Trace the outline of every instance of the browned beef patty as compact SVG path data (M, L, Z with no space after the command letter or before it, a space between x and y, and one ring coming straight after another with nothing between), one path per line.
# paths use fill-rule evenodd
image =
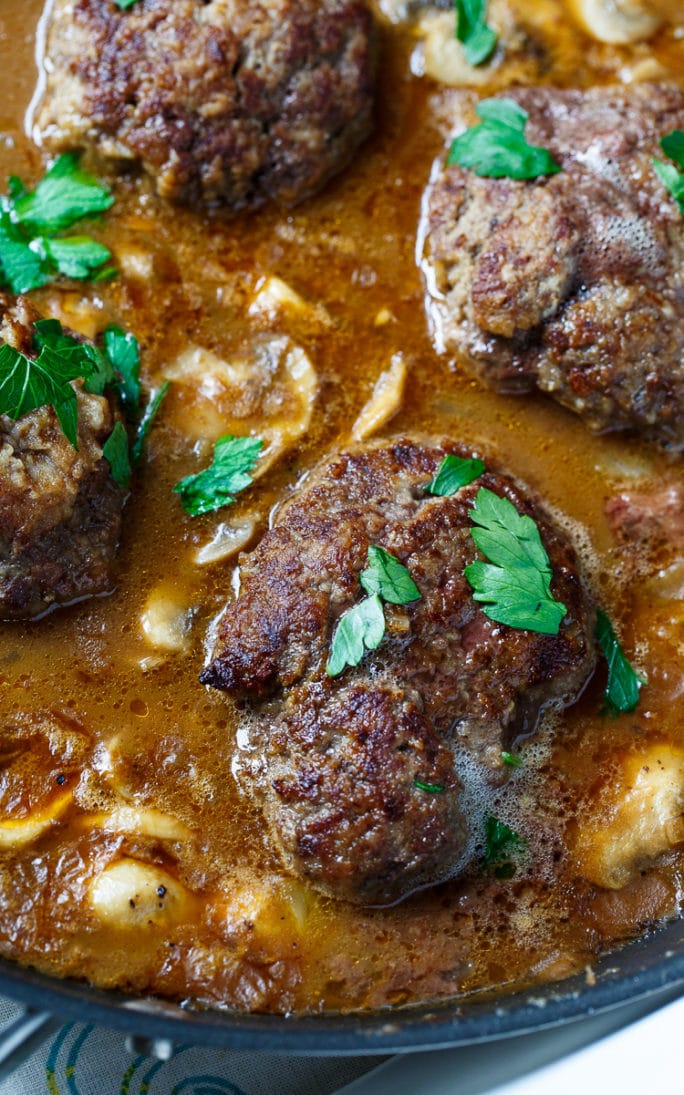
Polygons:
M110 466L101 451L117 420L117 412L107 397L85 393L79 380L74 382L78 404L78 451L68 442L51 407L40 407L16 421L0 414L0 619L29 618L45 612L49 607L112 588L111 566L119 540L124 492L112 479ZM40 317L23 297L14 302L0 294L0 339L29 356L34 356L33 323Z
M329 176L343 169L371 127L374 59L372 18L361 0L173 0L140 0L123 12L110 0L56 0L47 32L46 92L37 120L46 146L55 152L88 147L109 161L138 161L155 179L159 194L173 201L223 203L235 208L258 205L268 198L291 205L319 189Z
M684 446L684 217L652 168L652 157L665 158L658 145L660 137L684 125L684 93L665 86L638 85L573 91L534 86L509 93L529 114L527 140L550 150L564 170L555 176L531 181L481 178L457 166L439 168L427 192L425 266L428 283L428 304L437 343L461 356L465 365L501 391L518 392L539 388L584 417L592 429L633 429L676 450ZM458 130L477 122L472 94L455 97Z
M592 615L573 548L558 527L510 478L489 471L450 497L434 497L425 490L447 452L472 456L460 445L403 439L345 451L323 463L279 510L275 522L256 549L241 560L239 597L225 608L213 660L201 680L240 698L249 717L243 776L262 803L273 838L288 865L323 890L355 902L386 903L455 872L463 864L470 833L459 803L462 787L453 753L459 745L480 765L485 778L502 779L501 751L518 733L532 731L541 710L553 701L566 705L576 696L593 668ZM463 568L479 556L470 534L472 501L481 486L510 499L519 511L536 519L553 568L552 592L569 610L556 637L493 623L473 599ZM422 596L408 606L386 606L387 633L377 649L333 680L325 673L332 635L340 616L364 596L358 580L371 544L386 549L407 566ZM415 782L442 787L442 792L425 792Z

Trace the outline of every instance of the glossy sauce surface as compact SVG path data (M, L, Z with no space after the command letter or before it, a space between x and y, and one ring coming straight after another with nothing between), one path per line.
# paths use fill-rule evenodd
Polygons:
M174 379L128 503L114 594L52 613L34 624L0 624L0 821L49 818L33 839L0 849L0 951L56 974L240 1009L281 1011L361 1008L419 1001L560 977L591 962L595 954L679 909L683 860L679 842L620 889L603 889L587 879L579 831L601 821L602 795L625 762L655 748L684 749L681 658L684 575L670 556L637 560L617 550L604 514L605 500L628 487L648 490L682 476L672 458L629 437L590 435L575 417L539 397L511 398L487 392L431 346L415 252L422 190L447 137L450 93L409 73L413 42L402 28L384 28L377 130L348 172L294 212L267 209L226 221L160 204L143 178L115 180L116 205L91 231L112 249L122 276L110 284L85 288L66 283L34 293L36 306L92 338L113 320L137 334L147 387ZM599 714L605 677L600 668L578 705L544 725L504 789L473 797L474 809L498 816L529 842L512 878L499 878L476 862L468 877L416 895L391 910L355 909L323 898L285 874L268 846L262 821L235 779L238 718L229 700L198 685L208 628L233 588L236 558L198 566L197 555L222 523L253 523L252 544L267 526L271 510L322 456L349 440L356 417L395 354L402 354L409 374L401 408L384 432L447 435L478 448L546 500L572 533L601 602L616 622L626 649L649 681L636 712L609 720ZM549 82L598 84L655 63L670 82L684 71L684 41L668 30L648 45L617 50L592 44L573 28L561 2L544 4L546 41L558 44L542 77ZM24 115L34 87L33 38L39 3L16 9L5 1L0 12L0 56L4 85L0 122L0 172L34 183L44 171L41 153L24 134ZM224 432L261 434L285 449L229 510L198 518L185 516L172 486L208 462L212 441ZM158 885L129 917L103 913L101 880L111 867L132 861L153 867ZM270 387L253 361L274 339L303 348L318 378L312 409L281 371ZM210 384L187 378L187 351L199 347L224 362L244 361L239 400L219 366ZM176 651L149 643L151 597L180 621ZM280 277L307 305L274 305L258 295L268 277Z

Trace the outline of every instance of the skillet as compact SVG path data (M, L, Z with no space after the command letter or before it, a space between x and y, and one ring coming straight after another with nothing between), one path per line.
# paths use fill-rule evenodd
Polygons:
M58 980L0 959L0 991L34 1011L53 1013L64 1019L93 1023L123 1032L134 1040L165 1040L232 1049L296 1055L359 1055L392 1053L459 1046L542 1030L658 994L664 988L684 987L684 920L674 920L633 942L602 956L588 972L506 996L489 994L416 1007L351 1015L327 1014L288 1017L191 1009L151 997L141 998L95 988L73 980Z

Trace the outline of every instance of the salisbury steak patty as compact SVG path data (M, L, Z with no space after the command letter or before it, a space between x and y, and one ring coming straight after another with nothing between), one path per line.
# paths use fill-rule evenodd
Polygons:
M110 466L101 451L115 424L118 415L107 397L85 393L79 380L73 383L78 403L78 450L74 449L62 431L53 408L45 405L15 421L0 413L0 619L34 617L54 605L111 588L110 568L119 540L124 492L112 479ZM39 317L23 297L13 303L0 294L0 340L29 356L36 356L32 325Z
M162 197L177 201L224 202L233 207L255 206L270 198L286 204L297 202L321 187L329 176L341 170L370 130L373 87L372 19L361 0L173 0L140 0L123 12L110 0L56 0L48 30L46 95L37 121L45 143L53 151L90 147L106 159L139 161L152 176Z
M481 178L457 166L438 168L427 193L425 266L429 285L429 307L439 345L457 352L480 377L503 391L528 391L536 386L586 418L592 429L635 429L677 450L684 445L684 217L652 168L652 156L664 159L657 143L662 136L684 126L684 93L673 88L643 85L575 91L539 87L516 90L510 94L529 114L526 140L549 149L563 169L558 175L532 181ZM472 95L454 97L460 130L476 122Z
M242 699L250 716L244 776L262 803L274 839L289 866L323 890L356 902L387 903L420 885L452 874L463 862L470 836L459 804L462 785L455 767L454 747L459 744L481 765L485 778L502 778L501 749L519 732L532 730L541 709L551 701L571 702L593 666L592 616L571 545L543 512L510 479L489 471L450 497L435 497L424 490L447 452L472 456L454 443L432 444L408 439L357 448L326 461L279 511L274 524L254 552L242 557L239 598L225 609L213 661L201 679ZM553 568L552 592L569 609L557 637L507 627L490 621L473 599L463 568L479 556L470 534L471 506L481 486L510 499L519 511L535 518ZM383 547L408 567L422 598L406 606L386 606L387 632L378 649L332 680L325 669L337 620L364 595L358 581L371 545ZM436 793L421 789L415 782L444 788Z

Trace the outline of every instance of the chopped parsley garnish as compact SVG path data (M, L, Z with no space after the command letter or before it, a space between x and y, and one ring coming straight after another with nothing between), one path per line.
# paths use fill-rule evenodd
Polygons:
M443 459L435 476L425 488L427 492L433 495L446 497L454 494L462 487L468 485L482 474L485 469L484 462L477 458L469 459L462 458L452 454L448 454Z
M110 464L112 478L122 489L126 489L130 483L131 471L128 437L126 430L121 421L117 421L110 436L104 444L102 450L104 456Z
M513 754L506 751L501 751L501 758L504 764L511 767L521 767L523 764L523 758L518 754Z
M138 411L141 391L139 378L140 370L140 354L136 337L113 324L106 328L104 335L104 348L109 361L120 377L117 386L122 403L129 415L134 416Z
M368 550L368 568L361 572L359 579L362 586L369 595L378 594L385 603L397 604L401 605L420 599L421 594L410 575L409 571L392 555L380 547L370 546Z
M63 334L59 322L46 320L36 324L36 339L41 350L36 359L31 359L7 344L0 345L0 412L15 420L42 406L52 406L65 435L74 448L78 448L77 409L76 393L70 382L77 378L87 379L94 372L95 364L90 348Z
M112 371L103 354L91 343L85 342L65 333L60 322L55 319L41 319L34 323L34 338L39 348L45 347L82 370L77 375L88 380L88 391L96 391L99 395L112 378Z
M484 100L477 105L476 112L483 122L467 130L453 141L448 158L448 165L456 164L484 177L522 179L532 179L557 173L562 170L549 151L529 144L523 135L529 114L516 102L508 98Z
M385 633L385 618L380 596L376 594L365 598L344 613L340 618L334 633L330 655L325 670L331 678L337 676L348 666L355 666L361 661L365 653L378 647Z
M468 63L474 66L480 65L490 57L496 47L498 35L486 22L487 0L454 0L454 4L456 16L456 25L455 36L463 45L466 59Z
M50 234L66 229L84 217L105 211L115 202L111 192L79 167L79 156L75 153L67 153L58 157L34 191L28 192L16 177L11 178L11 196L14 218L37 233Z
M663 152L678 166L674 167L672 163L668 164L654 158L652 161L655 172L677 203L680 211L684 216L684 130L674 130L660 140L660 146Z
M131 455L134 463L138 464L142 456L145 441L161 405L171 386L171 381L164 381L154 394L150 397L136 431L136 435L131 448Z
M417 779L414 779L414 785L420 790L426 793L435 794L444 793L445 789L442 785L423 782Z
M368 566L359 576L360 583L368 596L349 609L340 617L333 635L330 656L326 665L326 671L330 677L338 676L346 667L358 665L365 653L378 647L385 633L385 619L382 601L393 604L406 604L419 599L421 595L407 568L388 552L376 546L370 546L368 550Z
M471 537L489 562L476 561L465 567L464 574L474 591L474 599L486 605L483 610L490 619L514 627L556 636L567 610L565 605L555 600L550 591L552 572L549 559L534 521L528 515L520 515L510 501L485 488L479 488L471 514L476 527L471 528Z
M186 512L193 516L208 513L234 502L234 495L249 486L253 481L250 473L256 464L262 445L262 440L254 437L237 437L227 434L216 441L211 465L199 473L185 477L172 488L181 496L181 501Z
M78 280L107 275L113 271L104 265L112 257L107 248L90 237L82 235L66 237L56 235L85 217L101 213L110 207L114 200L109 190L80 168L78 156L72 152L59 157L33 191L28 191L16 176L9 179L9 195L0 198L0 282L16 293L27 292L47 283L59 274Z
M137 0L114 0L114 2L119 9L124 10L129 9Z
M597 620L595 632L596 638L608 664L608 679L604 697L605 708L612 713L631 712L637 705L641 687L647 683L646 679L638 674L631 665L624 652L607 615L600 608L597 612Z
M515 866L511 858L526 849L528 843L516 832L492 815L488 815L485 819L485 845L483 857L483 862L486 867L494 868L494 875L499 878L511 878L515 872Z
M112 374L112 381L128 419L135 429L135 433L130 452L132 462L136 465L140 462L146 439L161 405L171 386L170 381L165 381L150 397L141 416L139 418L141 394L140 373L140 352L138 342L134 335L115 325L111 325L106 328L104 335L104 355Z

